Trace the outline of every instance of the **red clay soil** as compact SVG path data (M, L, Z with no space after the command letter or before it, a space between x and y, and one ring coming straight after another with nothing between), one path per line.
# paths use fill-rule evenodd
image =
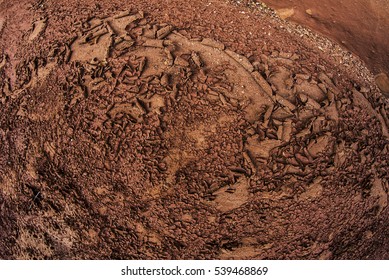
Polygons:
M375 74L385 71L388 76L389 74L389 1L381 0L347 0L343 1L333 0L264 0L264 2L273 8L280 11L294 9L290 14L290 19L301 24L308 26L314 30L319 32L332 38L363 59Z
M0 2L0 51L0 257L4 259L389 259L388 159L388 101L379 91L371 74L358 59L323 37L279 19L266 9L223 1L100 1L4 1Z

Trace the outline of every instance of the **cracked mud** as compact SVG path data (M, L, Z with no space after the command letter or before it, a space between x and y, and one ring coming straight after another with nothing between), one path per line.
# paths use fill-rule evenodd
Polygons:
M293 51L241 51L221 36L201 36L169 20L161 20L155 11L135 9L117 10L101 16L94 15L75 21L68 38L44 46L44 51L12 53L13 48L5 49L1 62L0 175L0 257L22 259L259 259L386 258L389 241L385 235L388 218L388 102L366 79L341 77L324 66L311 71L300 64L310 56ZM25 40L32 42L55 32L50 29L50 16L35 17L25 35ZM219 9L236 9L230 4Z

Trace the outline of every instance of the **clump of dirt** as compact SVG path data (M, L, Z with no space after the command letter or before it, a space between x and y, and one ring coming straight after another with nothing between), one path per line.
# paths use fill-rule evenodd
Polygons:
M300 31L292 31L289 26L282 27L265 12L233 6L220 1L184 3L176 11L177 3L137 1L119 9L115 0L83 9L72 2L63 3L38 1L24 11L32 25L23 32L11 34L15 19L9 18L0 42L4 47L1 70L0 161L0 224L5 230L0 233L0 257L22 259L252 259L386 258L389 241L385 234L388 217L388 132L387 101L371 83L372 77L355 58L349 61L363 70L356 73L331 67L330 47L316 53L308 51L318 46L311 41L298 41ZM15 4L6 6L8 12L21 6ZM193 18L201 11L205 18L201 20ZM266 33L255 32L254 23ZM230 33L237 26L244 27L238 32ZM64 23L69 27L61 33ZM231 20L230 26L222 21ZM6 47L5 42L15 42Z

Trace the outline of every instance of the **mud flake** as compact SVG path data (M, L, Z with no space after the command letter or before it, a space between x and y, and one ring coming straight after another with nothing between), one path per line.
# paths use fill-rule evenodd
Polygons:
M282 141L278 140L272 140L268 139L261 141L259 140L258 136L254 136L249 138L248 138L246 143L246 147L255 157L259 157L265 159L269 158L270 154L271 151L281 145L282 145Z
M306 190L299 196L299 200L303 201L307 200L311 200L317 198L321 196L323 191L323 187L321 183L322 182L322 178L321 177L317 177L309 186L307 186Z
M288 120L282 124L282 129L281 140L285 142L289 142L291 138L292 134L292 121L290 120Z
M271 87L268 82L264 79L260 73L256 71L252 72L252 75L257 83L258 83L261 88L263 88L268 96L272 96L273 94L272 88Z
M199 68L201 68L203 65L203 63L201 59L199 54L196 52L192 52L191 54L191 58L195 65Z
M227 212L233 210L242 206L248 201L249 197L248 186L248 180L245 178L241 178L238 182L233 185L223 187L213 193L216 197L213 203L218 210L223 212ZM227 189L233 189L235 192L227 192Z
M200 42L203 44L207 46L215 48L219 50L224 50L225 48L224 44L215 40L209 38L205 38Z
M155 39L147 39L143 44L143 46L148 47L160 48L164 48L164 42L163 40Z
M45 18L38 20L33 23L33 27L31 33L29 37L29 40L32 41L35 39L45 31L47 24L47 18Z
M388 187L388 183L379 178L375 177L372 184L371 195L372 196L377 197L377 204L379 208L377 215L379 215L382 211L382 210L386 208L388 204L388 197L387 193Z
M3 30L6 22L5 19L2 17L0 17L0 34Z
M143 111L136 106L134 101L134 103L129 103L115 104L112 109L109 110L108 113L107 113L110 118L114 118L119 114L124 114L128 115L134 119L138 120L139 121L142 114L143 116Z
M247 70L249 73L253 72L254 68L253 66L248 59L244 56L236 53L232 51L227 49L225 52L240 64L241 64L243 68Z
M333 152L333 146L332 148L333 141L330 136L326 135L322 135L324 136L321 136L316 139L311 140L311 141L308 145L307 150L308 148L309 153L313 158L317 158L318 157L322 154L327 153L332 154Z
M320 89L318 85L312 84L306 81L303 81L300 85L296 85L296 92L304 94L310 97L315 100L315 101L320 103L321 102L327 98L326 94Z
M0 62L0 71L3 69L7 62L7 57L4 53L4 55L2 55Z
M183 67L187 67L189 66L189 62L180 56L177 56L174 62L175 65Z
M163 39L171 33L173 29L173 27L169 25L168 25L164 27L163 27L156 32L156 35L157 39Z

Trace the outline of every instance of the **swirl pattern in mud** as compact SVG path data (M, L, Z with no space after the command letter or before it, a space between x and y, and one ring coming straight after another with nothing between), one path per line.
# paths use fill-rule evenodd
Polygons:
M0 136L4 144L0 164L9 172L7 179L2 175L4 196L17 196L13 184L17 183L22 194L18 208L28 216L11 228L13 215L8 214L4 224L15 243L0 244L11 252L7 257L24 258L124 258L128 259L163 258L329 258L348 257L348 247L359 246L363 238L369 239L373 234L371 229L380 219L365 219L365 211L372 217L387 216L387 192L388 136L386 110L377 111L366 98L361 88L345 93L340 91L328 73L322 72L314 75L295 71L291 66L300 56L289 54L253 60L230 50L220 42L207 38L190 38L185 32L167 24L156 23L142 12L132 13L126 11L109 17L91 19L78 24L77 36L70 42L54 44L47 57L34 57L19 64L14 90L8 77L2 85L2 125L13 118L13 129L5 133L2 129ZM353 217L343 226L345 215L338 208L346 202ZM33 40L45 29L38 23L29 38ZM355 239L350 244L343 241L344 236Z

